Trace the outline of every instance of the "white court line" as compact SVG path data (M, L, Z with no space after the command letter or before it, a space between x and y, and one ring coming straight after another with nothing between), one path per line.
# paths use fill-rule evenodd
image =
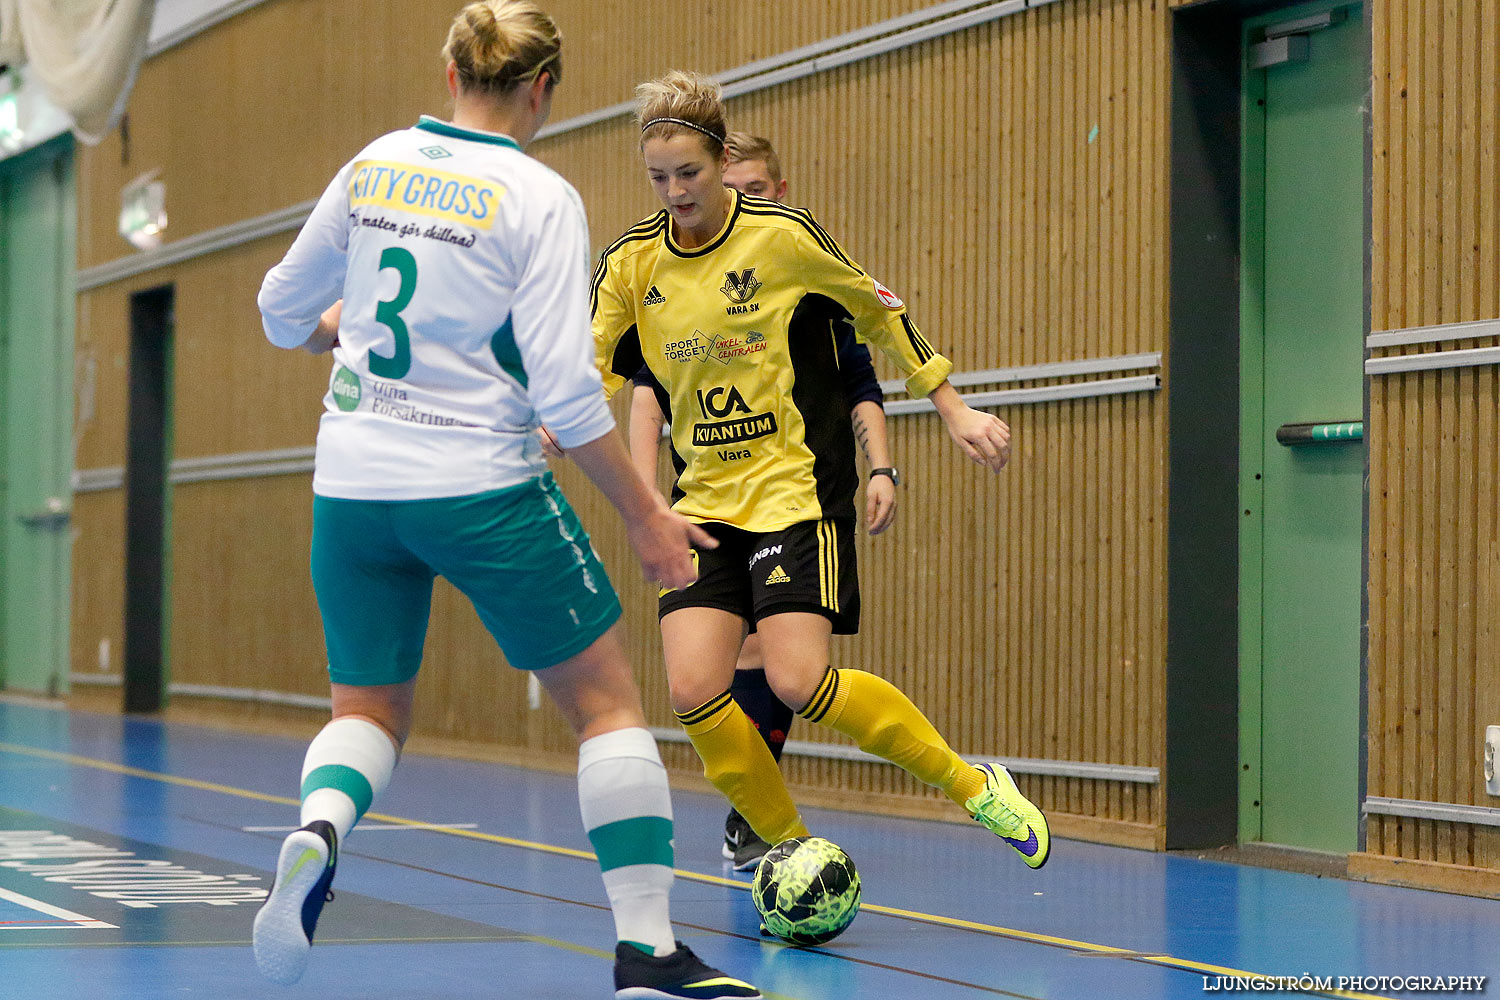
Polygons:
M366 832L415 830L472 829L478 829L478 823L423 823L401 824L368 824L360 823L354 828L354 832ZM246 826L240 828L244 832L292 832L302 828L298 826Z
M91 929L118 929L115 925L88 917L23 895L0 887L0 898L58 919L71 922L66 926ZM57 925L42 925L36 926L10 925L0 922L0 930L59 929Z

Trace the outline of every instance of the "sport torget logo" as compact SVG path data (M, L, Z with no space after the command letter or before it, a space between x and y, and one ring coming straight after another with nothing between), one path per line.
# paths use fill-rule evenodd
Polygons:
M706 360L712 343L704 344L701 331L695 331L692 336L678 341L669 342L663 345L663 355L666 360L681 362L686 362L696 360Z
M664 359L681 363L695 360L705 362L711 359L725 365L738 358L759 353L767 349L767 342L764 334L752 330L742 337L719 334L707 335L696 329L692 336L664 344L662 350Z

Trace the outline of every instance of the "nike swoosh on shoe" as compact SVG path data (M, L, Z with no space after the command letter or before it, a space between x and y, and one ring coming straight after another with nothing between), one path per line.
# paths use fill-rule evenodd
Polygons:
M1039 847L1039 843L1035 831L1028 825L1028 837L1025 841L1007 837L1001 837L1026 857L1034 857Z

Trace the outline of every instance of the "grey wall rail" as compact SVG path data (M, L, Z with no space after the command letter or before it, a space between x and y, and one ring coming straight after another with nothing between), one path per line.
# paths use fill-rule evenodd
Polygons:
M1413 355L1373 358L1366 361L1365 372L1369 375L1379 375L1413 371L1432 370L1500 364L1500 347L1490 347L1421 353Z
M986 756L963 756L970 763L997 761L1016 773L1069 777L1153 785L1159 783L1159 769L1154 767L1045 759ZM852 746L791 740L785 744L784 754L811 758L889 763ZM659 742L688 743L688 737L680 728L650 727L652 733Z
M1145 766L1106 764L1045 759L985 756L963 758L969 762L998 761L1015 773L1070 777L1153 785L1159 783L1159 769ZM326 710L332 702L326 697L257 689L173 682L167 687L170 694L194 697L207 697L233 701L283 705ZM792 740L785 744L784 753L797 756L826 759L886 762L855 747ZM75 672L69 675L70 684L81 686L116 687L122 684L120 674L96 674ZM653 736L660 742L687 743L689 738L680 728L650 727Z
M1366 346L1372 350L1392 347L1434 343L1453 340L1480 339L1488 337L1500 337L1500 319L1409 328L1398 330L1373 333L1366 337Z
M1366 798L1362 808L1366 815L1381 815L1464 823L1500 827L1500 808L1371 796Z
M1041 363L1032 365L954 373L949 380L955 388L959 388L1095 374L1109 374L1160 368L1162 356L1157 352L1103 358ZM1160 376L1155 373L1118 378L1093 380L1027 388L994 390L960 395L969 405L976 408L1030 404L1117 394L1152 391L1161 388ZM885 401L885 410L890 416L935 411L930 399L897 399ZM881 380L881 389L888 394L906 393L903 380Z
M314 447L301 447L178 459L169 465L168 481L173 484L230 480L312 472L314 468ZM974 407L1016 405L1159 389L1160 377L1155 374L1053 385L965 394L961 397ZM1161 354L1134 355L957 373L949 380L957 387L994 384L1093 373L1107 373L1159 366ZM120 489L124 484L124 468L117 466L73 471L71 484L76 495ZM900 399L886 402L888 415L933 411L933 404L927 399ZM900 380L880 383L892 393L905 391Z
M1039 403L1111 395L1153 391L1160 388L1161 380L1157 374L1133 377L1090 381L1055 385L964 394L959 396L973 408L982 408ZM929 398L888 401L885 405L886 413L892 416L935 411L935 406Z
M1500 364L1500 346L1434 351L1408 355L1372 357L1365 362L1365 374L1372 375ZM1464 340L1480 340L1493 337L1500 338L1500 320L1480 321L1411 328L1370 334L1366 339L1367 349L1372 350Z
M314 447L303 447L180 459L172 461L169 467L168 481L174 484L260 477L311 472L314 467ZM73 471L73 493L90 493L122 488L124 484L124 467L107 467Z

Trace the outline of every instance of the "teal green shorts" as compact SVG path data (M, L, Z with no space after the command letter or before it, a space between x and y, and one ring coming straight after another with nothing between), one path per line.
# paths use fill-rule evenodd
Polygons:
M418 673L429 619L434 576L441 575L467 596L513 667L530 670L550 667L586 649L620 618L621 605L583 527L549 473L525 484L470 496L427 500L373 501L314 497L311 576L323 621L331 681L341 684L364 686L404 683Z

